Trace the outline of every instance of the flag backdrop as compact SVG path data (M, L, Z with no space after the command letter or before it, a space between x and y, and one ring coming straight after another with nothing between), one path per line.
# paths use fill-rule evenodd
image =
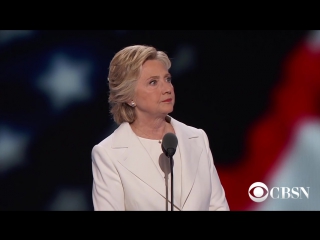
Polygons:
M136 44L148 44L167 52L172 62L171 72L177 98L173 117L189 125L204 129L208 135L213 156L231 210L320 210L319 170L320 166L320 31L294 30L221 30L217 31L129 30L0 30L0 210L62 210L89 211L93 210L91 195L92 180L91 165L91 148L116 128L109 113L107 78L109 62L115 53L125 46ZM255 182L262 182L269 188L266 200L258 203L251 200L248 188ZM291 190L304 188L297 199L281 192L282 188ZM272 198L270 194L272 188L280 189L276 195L280 198Z

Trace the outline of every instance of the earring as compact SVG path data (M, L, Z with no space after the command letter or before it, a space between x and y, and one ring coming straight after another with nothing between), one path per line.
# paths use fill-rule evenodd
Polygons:
M131 105L133 107L137 106L136 105L132 100Z

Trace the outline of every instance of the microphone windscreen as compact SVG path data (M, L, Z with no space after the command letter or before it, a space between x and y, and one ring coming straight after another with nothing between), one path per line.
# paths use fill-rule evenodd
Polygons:
M166 133L163 138L162 143L162 148L163 152L167 155L168 148L169 149L173 149L175 150L178 144L178 140L175 134L171 133Z

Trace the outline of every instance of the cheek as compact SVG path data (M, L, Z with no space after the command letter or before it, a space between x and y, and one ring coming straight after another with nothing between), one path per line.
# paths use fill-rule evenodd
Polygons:
M161 99L158 95L153 92L154 93L150 93L143 96L140 100L141 103L145 106L153 106L159 102L160 102L160 98Z
M138 102L146 104L149 100L153 98L153 93L148 91L141 91L137 93L136 94L135 96Z

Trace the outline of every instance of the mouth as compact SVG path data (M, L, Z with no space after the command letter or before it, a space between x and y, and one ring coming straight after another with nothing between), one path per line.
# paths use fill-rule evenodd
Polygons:
M161 102L172 102L172 98L168 98L170 99L167 99Z

